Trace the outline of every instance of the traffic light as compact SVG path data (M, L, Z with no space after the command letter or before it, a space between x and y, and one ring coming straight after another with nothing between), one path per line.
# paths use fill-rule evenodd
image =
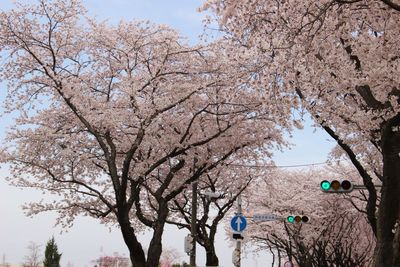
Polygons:
M348 193L352 192L354 188L352 183L351 182L347 180L343 180L342 182L337 181L339 180L334 180L331 182L327 181L329 180L325 180L321 182L320 187L321 185L321 190L326 193Z
M300 216L298 215L296 216L291 215L287 217L287 222L292 223L305 223L309 222L309 220L308 216Z

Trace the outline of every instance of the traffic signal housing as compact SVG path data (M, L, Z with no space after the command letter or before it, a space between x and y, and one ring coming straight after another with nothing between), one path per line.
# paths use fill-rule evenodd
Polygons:
M325 180L321 182L320 187L321 185L321 190L326 193L348 193L352 192L354 188L352 183L350 181L346 180L341 181L335 180L331 181Z
M302 223L308 223L309 221L309 217L307 216L302 215L298 215L294 216L295 215L291 215L287 217L287 222L292 223L297 223L295 224Z

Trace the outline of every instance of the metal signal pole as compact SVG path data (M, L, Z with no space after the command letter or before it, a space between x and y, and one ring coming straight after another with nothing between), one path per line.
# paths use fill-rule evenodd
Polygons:
M191 233L193 240L193 244L192 249L190 255L190 267L196 267L196 256L197 228L196 230L197 218L197 181L196 181L192 183L192 200L191 219Z
M241 267L241 240L239 239L237 239L236 244L236 249L238 252L238 259L237 263L235 267ZM242 205L241 196L239 195L237 199L237 215L241 215L242 213Z

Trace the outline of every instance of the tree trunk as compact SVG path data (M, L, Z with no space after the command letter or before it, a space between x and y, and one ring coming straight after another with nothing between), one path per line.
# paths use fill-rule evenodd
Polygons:
M137 239L133 228L131 227L128 216L124 216L119 222L121 231L126 245L127 245L128 249L130 253L130 258L133 266L136 267L148 267L143 249L141 245Z
M219 266L219 260L216 253L215 248L215 236L217 231L217 227L219 220L214 220L212 225L210 229L209 235L207 235L206 229L204 226L203 228L199 227L198 230L199 231L197 236L200 238L203 238L203 246L206 251L206 266ZM201 228L203 232L202 234L201 232Z
M165 223L169 212L166 201L159 200L159 208L156 220L153 225L153 236L149 245L148 251L147 260L143 249L140 243L136 237L135 232L130 223L129 216L129 211L123 208L119 208L119 213L118 220L123 237L126 244L130 253L130 257L132 266L137 267L158 267L162 251L162 236L164 228Z
M150 243L148 251L147 260L148 267L158 267L162 251L162 236L165 224L168 214L168 210L167 203L162 201L159 201L159 206L156 223L154 223L153 230L153 236Z
M212 244L214 243L213 241L211 246L207 246L205 247L206 251L206 266L219 266L219 260L216 254L214 245Z
M396 220L400 219L400 133L398 129L400 123L400 114L389 121L382 127L382 137L383 169L383 176L381 196L379 207L377 230L377 242L374 254L374 267L396 267L400 266L400 256L398 251L394 251L399 247L399 240L394 238L396 234L392 231L395 229ZM397 231L400 231L400 227L397 227Z

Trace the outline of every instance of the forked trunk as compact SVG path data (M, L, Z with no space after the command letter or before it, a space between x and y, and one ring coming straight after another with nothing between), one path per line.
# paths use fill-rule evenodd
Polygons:
M159 261L161 256L162 250L162 236L166 219L168 215L168 210L166 204L159 204L160 206L158 213L157 219L153 226L153 236L149 245L147 260L144 251L140 243L137 239L134 230L130 224L128 215L122 216L119 218L119 222L121 230L125 243L127 246L130 253L130 257L131 261L133 267L159 267Z

